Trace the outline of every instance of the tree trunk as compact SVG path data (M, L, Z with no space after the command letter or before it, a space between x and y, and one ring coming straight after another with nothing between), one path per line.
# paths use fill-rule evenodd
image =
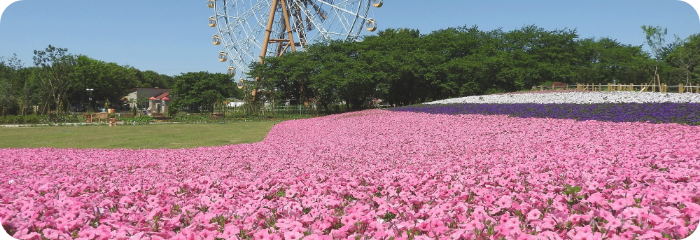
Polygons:
M655 90L654 85L656 84L658 67L658 62L656 66L655 65L655 69L654 78L652 84L652 92L654 92L654 88ZM660 83L659 85L659 91L660 89Z
M49 105L49 101L46 101L43 108L42 113L43 115L44 113L44 115L48 113L49 109L48 111Z
M689 84L689 71L690 70L686 69L686 84L684 85L688 86Z
M320 104L322 105L325 112L327 113L329 112L328 105L327 103L323 102Z
M62 109L61 94L58 94L55 100L56 102L56 114L58 115Z

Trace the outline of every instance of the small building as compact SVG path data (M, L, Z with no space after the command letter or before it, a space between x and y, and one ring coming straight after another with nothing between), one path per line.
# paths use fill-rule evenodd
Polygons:
M156 113L166 113L171 100L172 100L171 89L151 88L134 88L130 90L130 93L124 98L128 99L130 108L135 108L141 111L145 111L149 115Z
M227 107L231 108L240 107L244 105L246 103L242 101L231 101L227 103Z
M166 92L154 97L150 97L149 100L149 107L146 109L146 113L150 116L151 116L156 113L168 114L168 108L170 101L170 97L169 99L170 94Z

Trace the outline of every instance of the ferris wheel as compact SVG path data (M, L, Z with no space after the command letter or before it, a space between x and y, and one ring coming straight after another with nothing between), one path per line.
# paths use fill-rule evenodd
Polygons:
M215 14L209 18L209 26L217 28L218 32L213 36L212 43L216 45L224 45L218 57L219 62L229 62L227 73L232 76L245 76L250 63L254 61L262 61L262 57L280 56L287 52L303 50L310 44L331 40L357 41L362 30L374 31L378 28L375 20L369 16L371 7L380 7L384 4L382 0L207 0L207 6L214 9Z

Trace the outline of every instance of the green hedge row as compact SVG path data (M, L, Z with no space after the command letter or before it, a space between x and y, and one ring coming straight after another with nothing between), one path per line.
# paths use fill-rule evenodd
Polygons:
M0 116L0 124L36 124L59 123L66 123L85 122L85 117L78 115L6 115L4 116Z

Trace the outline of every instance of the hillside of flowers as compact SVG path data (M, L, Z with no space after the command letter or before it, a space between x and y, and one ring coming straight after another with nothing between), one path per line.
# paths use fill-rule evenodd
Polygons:
M516 118L505 115L433 114L418 112L368 110L364 111L279 123L261 143L173 150L29 149L0 149L0 221L7 232L20 239L378 239L681 239L690 235L698 226L700 213L700 126L638 122L577 121L572 119L536 118Z

